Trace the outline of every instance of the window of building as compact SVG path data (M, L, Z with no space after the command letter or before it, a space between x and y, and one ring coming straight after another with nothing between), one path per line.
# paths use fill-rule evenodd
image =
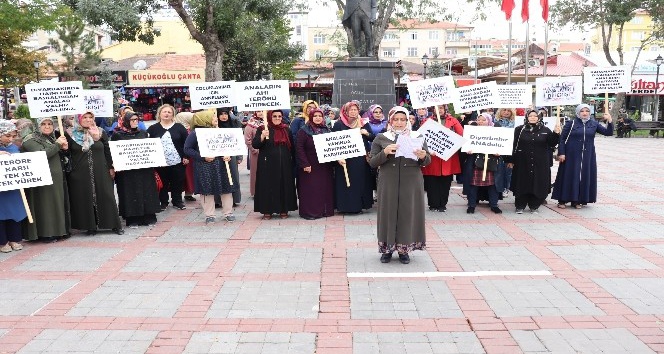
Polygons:
M640 47L641 46L634 46L632 47L631 47L630 51L635 52L639 51Z
M439 52L439 48L437 47L429 47L428 51L428 55L431 56L437 56Z
M418 39L418 35L417 32L410 32L408 38L412 40L416 40Z
M633 31L632 34L631 38L634 40L640 40L644 39L644 32L640 31Z
M429 31L429 40L439 40L439 31Z
M395 48L383 48L382 53L383 53L383 57L387 57L389 58L396 57L397 55L397 49Z
M314 53L314 58L317 60L321 59L325 54L325 51L323 50L316 50Z
M302 27L301 25L297 25L296 27L295 25L295 33L297 36L301 36L302 34Z
M289 17L292 20L298 20L299 18L299 14L290 14Z
M446 49L446 54L450 55L454 55L458 54L457 49L455 48L448 48L450 49Z
M321 34L315 34L313 38L314 44L325 44L325 35Z
M410 57L418 57L418 48L416 47L409 47L407 51L407 56Z
M630 22L633 24L643 24L644 21L643 17L639 16L635 16Z
M462 31L451 31L447 33L447 40L450 41L457 41L465 38L465 33Z
M385 32L384 37L383 35L383 40L397 40L398 38L397 34L394 32Z
M660 50L660 47L657 45L653 45L650 47L650 51L654 51L655 52Z

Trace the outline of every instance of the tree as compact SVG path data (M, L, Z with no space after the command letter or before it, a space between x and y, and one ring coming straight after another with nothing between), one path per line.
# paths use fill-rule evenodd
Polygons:
M59 64L48 64L57 71L69 76L78 76L82 73L97 66L101 60L100 53L97 49L94 32L90 32L86 33L86 27L83 21L77 14L70 13L57 21L56 33L58 37L49 39L49 45L63 56L65 61Z

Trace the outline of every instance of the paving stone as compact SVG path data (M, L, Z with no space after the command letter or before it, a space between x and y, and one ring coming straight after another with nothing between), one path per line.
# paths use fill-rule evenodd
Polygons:
M386 264L380 262L381 253L378 252L378 246L374 248L352 248L347 250L347 271L352 272L365 273L369 272L374 273L401 273L424 272L435 272L437 269L430 256L426 251L415 251L410 253L411 263L407 265L401 264L398 259L398 255L395 251L391 262Z
M523 246L512 246L510 247L450 247L450 251L462 267L464 271L524 271L549 270L549 267L544 264L540 259Z
M430 354L445 354L462 353L466 354L475 353L485 353L481 343L474 333L470 332L384 332L375 333L361 332L353 333L353 354L382 354L387 353Z
M318 248L306 249L302 248L296 249L246 249L239 258L232 270L233 273L319 273L321 269L322 253L322 249Z
M599 270L622 269L655 269L659 267L632 253L618 245L575 245L573 246L549 246L548 248L576 268L582 270Z
M125 281L107 281L83 299L67 313L67 316L134 317L160 317L171 318L197 283L190 281L155 281L127 280Z
M530 331L520 330L509 331L524 353L629 353L655 353L651 349L628 330L623 328L618 328L614 329L543 329Z
M238 225L225 225L221 226L222 222L218 222L209 226L174 226L163 235L156 240L159 242L186 243L224 243L230 239L237 229Z
M46 353L60 354L65 353L93 353L97 354L126 353L145 353L159 332L153 331L115 330L73 330L45 329L18 352L19 354Z
M462 317L462 313L455 299L444 281L409 280L403 281L384 280L368 281L350 280L351 314L352 319L410 319L433 318L455 318Z
M321 242L324 240L325 229L325 225L318 225L314 223L308 224L284 225L271 225L268 227L258 227L252 236L251 242L258 243L287 243L308 242L306 243Z
M580 225L571 223L549 223L545 224L537 223L530 224L520 223L516 225L537 240L547 240L551 241L558 240L594 239L602 239L602 237Z
M625 221L627 222L613 223L602 223L601 226L624 237L628 240L635 240L664 239L664 224L656 222L645 222Z
M57 271L68 272L73 271L88 272L97 270L110 259L122 251L121 249L111 248L77 247L56 247L45 250L34 257L24 262L15 268L16 270L33 271Z
M443 242L448 241L509 241L513 240L506 232L497 225L476 224L468 223L470 224L458 225L433 225L433 228L436 232Z
M660 244L656 245L649 245L643 246L646 248L664 257L664 244Z
M316 333L310 333L266 332L253 332L249 333L231 332L198 332L193 334L183 353L188 354L198 354L217 353L222 354L245 353L280 354L310 354L315 352L316 343Z
M530 209L526 208L523 214L516 214L516 210L513 203L508 204L503 201L503 205L499 205L503 211L501 215L507 219L516 221L525 220L552 220L565 219L565 217L560 214L555 210L551 209L545 205L540 206L537 213L531 213ZM552 203L553 207L555 207L555 203Z
M125 232L123 235L119 235L109 230L99 231L95 236L87 235L84 230L71 236L70 240L78 242L91 243L97 242L108 243L128 243L134 241L143 235L147 231L151 229L146 226L141 226L137 229L133 229L125 228Z
M641 205L636 205L636 207L644 211L660 216L664 217L664 206L662 205L655 205L651 204L647 205ZM656 190L660 191L662 187L658 185L658 189Z
M664 292L661 290L664 289L664 279L660 278L598 278L592 280L595 282L638 314L645 315L649 314L656 315L664 315Z
M604 315L603 311L597 307L567 282L561 279L532 279L530 280L473 280L474 284L486 300L488 304L498 317L545 316L588 315Z
M609 219L613 220L618 219L640 219L642 216L628 211L616 205L606 204L599 204L593 203L583 207L582 209L567 208L570 212L581 216L585 218Z
M351 242L377 242L377 232L376 225L345 225L345 233L346 241Z
M481 220L486 220L487 218L480 212L484 207L483 205L479 206L474 214L466 214L467 205L465 199L461 205L448 203L447 211L442 213L429 211L427 206L426 209L425 219L428 221L458 221Z
M623 189L619 190L613 191L609 194L611 198L618 200L622 202L658 202L662 199L656 195L650 193L640 192L632 190L626 191Z
M203 272L207 270L210 265L218 255L219 250L210 248L204 249L198 248L194 249L182 248L184 249L168 248L148 248L136 257L123 268L122 272Z
M12 257L17 255L21 253L20 252L12 251L14 252L4 253L0 253L0 263L6 260L11 258Z
M214 300L207 314L208 318L317 318L319 310L320 282L272 281L226 281L223 285L221 290Z
M2 316L26 316L34 313L71 288L79 282L75 280L32 280L10 279L0 279L0 307Z

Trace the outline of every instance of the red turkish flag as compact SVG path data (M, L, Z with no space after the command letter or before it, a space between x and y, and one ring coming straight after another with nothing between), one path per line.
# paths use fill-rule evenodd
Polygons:
M515 1L513 0L502 0L501 10L504 12L507 20L510 20L512 15L513 10L515 7Z
M542 9L542 16L545 22L548 22L549 16L549 1L547 0L540 0L540 2Z
M527 22L529 19L529 0L522 0L522 10L521 14L523 22Z

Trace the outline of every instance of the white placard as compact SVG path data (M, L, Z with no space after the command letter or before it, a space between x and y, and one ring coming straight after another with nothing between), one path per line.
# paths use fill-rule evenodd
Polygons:
M252 111L263 110L286 109L290 109L290 103L289 84L287 80L274 80L270 81L236 82L234 96L237 100L237 106L239 111Z
M323 163L356 157L366 155L363 139L359 129L351 129L342 131L323 134L314 135L313 138L319 163Z
M210 82L194 84L189 84L189 88L192 110L211 108L234 107L234 102L233 96L234 90L234 81L219 81L217 82Z
M496 107L503 108L524 108L532 106L533 100L532 85L498 85L498 94L500 98L500 104Z
M537 106L548 106L571 105L576 105L582 103L582 88L583 88L581 76L569 76L565 77L552 77L536 78L536 100Z
M468 140L463 146L461 151L465 152L493 154L498 154L502 156L508 155L512 155L513 148L514 132L514 128L506 128L483 126L476 126L468 125L464 127L464 137Z
M244 155L247 151L242 128L197 128L195 131L200 153L202 157L235 156Z
M544 117L543 120L544 125L552 131L554 130L557 118L558 117ZM521 125L524 125L525 120L525 116L516 116L514 122L515 120L515 125L513 126L517 127Z
M397 150L394 157L403 157L411 159L417 161L418 159L415 153L416 150L421 150L424 144L425 138L422 136L416 137L412 137L406 134L402 134L398 136L396 143L397 145Z
M5 155L0 155L0 192L5 191L49 185L53 184L51 173L49 167L47 156L45 151L20 153Z
M121 171L146 168L166 166L165 157L161 140L157 138L148 138L144 139L140 139L116 141L110 141L109 144L113 162L114 170Z
M429 119L419 128L418 133L424 136L429 150L431 152L435 152L436 155L446 161L459 150L466 141L466 139L455 132L438 123L433 120Z
M408 90L410 97L412 106L414 109L430 107L453 102L453 96L452 94L455 88L454 79L450 76L446 76L436 78L416 81L407 83Z
M83 96L84 102L86 109L92 111L96 117L114 117L113 100L114 98L112 90L83 90Z
M455 112L466 112L489 108L498 107L500 102L498 94L496 82L489 82L487 83L477 84L458 88L454 90L454 108Z
M631 79L631 68L628 66L613 66L611 67L588 67L584 68L584 93L589 94L610 93L631 92L632 88Z
M85 107L83 97L82 81L55 82L48 81L31 84L26 84L25 87L29 110L32 118L49 117L63 115L72 115L84 113Z

